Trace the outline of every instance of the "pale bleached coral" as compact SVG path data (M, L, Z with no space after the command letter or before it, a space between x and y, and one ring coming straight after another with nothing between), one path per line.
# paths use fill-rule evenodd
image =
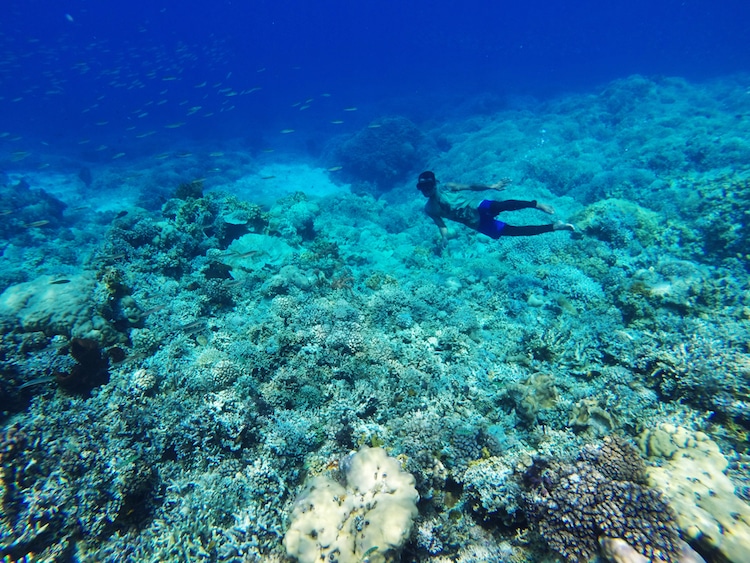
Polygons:
M721 452L718 445L702 432L695 432L669 424L663 424L656 428L642 432L638 441L641 451L652 459L661 460L662 465L648 469L649 483L663 491L676 515L676 521L682 533L689 541L694 542L710 551L718 551L727 562L744 563L750 550L750 506L735 494L735 486L725 473L729 462Z
M30 281L8 287L0 296L0 324L5 328L11 330L15 329L25 332L43 332L50 336L55 335L102 340L112 339L112 329L94 303L93 296L96 284L93 278L84 274L62 279L58 277L45 275Z
M318 476L312 479L296 501L291 516L291 525L283 539L288 555L304 563L312 563L325 560L353 563L368 561L372 563L383 563L397 560L396 555L410 534L413 519L417 514L416 502L419 498L412 475L402 470L398 461L388 456L383 448L364 448L342 462L347 481L345 487L325 476Z

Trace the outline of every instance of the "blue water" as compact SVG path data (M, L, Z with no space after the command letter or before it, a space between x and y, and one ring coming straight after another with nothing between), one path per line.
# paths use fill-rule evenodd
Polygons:
M424 104L483 92L546 97L583 89L635 73L700 79L748 69L750 46L745 27L750 11L743 1L703 2L557 2L493 3L472 0L458 5L419 1L406 5L394 2L218 2L210 4L177 2L130 2L120 5L91 2L50 3L9 1L0 24L0 38L4 55L0 76L4 106L2 118L5 128L28 135L34 133L53 143L77 135L131 136L183 120L188 132L201 137L263 133L280 123L317 131L344 105L390 108L399 100L410 109L430 113ZM311 98L318 100L310 114L298 115L289 105ZM221 90L229 88L236 92L263 89L229 101ZM328 106L318 101L323 92L336 96ZM199 105L203 108L185 120L186 109ZM219 115L232 106L231 115Z
M0 14L0 559L5 561L121 561L513 563L554 560L579 561L697 561L745 563L750 549L750 222L750 3L737 1L490 2L300 1L6 1ZM510 200L491 231L476 210L483 200ZM439 182L430 206L414 184L422 171L433 170ZM537 235L489 237L524 226L536 226Z

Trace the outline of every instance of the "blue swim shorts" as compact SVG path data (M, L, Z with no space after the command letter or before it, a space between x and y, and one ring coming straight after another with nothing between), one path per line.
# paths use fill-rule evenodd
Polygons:
M491 207L492 201L490 200L483 200L478 207L480 218L478 229L479 232L488 236L494 239L499 239L502 235L502 231L507 223L494 219L494 215L492 215Z
M482 217L479 224L478 231L494 239L499 239L502 235L502 231L507 223L495 219Z

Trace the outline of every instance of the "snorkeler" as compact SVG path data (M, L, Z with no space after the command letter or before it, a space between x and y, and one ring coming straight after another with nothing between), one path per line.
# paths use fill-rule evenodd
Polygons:
M469 185L449 183L440 188L434 173L427 170L419 175L417 187L428 200L425 206L425 213L432 218L440 231L442 245L450 238L448 229L443 219L448 219L465 225L494 239L504 236L530 236L560 230L575 231L575 227L570 223L558 222L549 224L522 226L513 226L494 218L503 211L512 211L524 209L538 209L551 215L555 212L551 206L534 201L508 200L497 201L485 198L486 194L469 195L460 192L482 192L490 190L502 190L511 182L508 178L491 185L473 184Z

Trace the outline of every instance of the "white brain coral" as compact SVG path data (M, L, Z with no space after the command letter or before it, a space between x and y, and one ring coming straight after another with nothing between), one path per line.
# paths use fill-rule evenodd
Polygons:
M394 561L410 533L413 520L417 513L416 504L419 498L412 475L402 470L398 460L389 457L382 448L365 448L348 458L342 465L346 478L346 487L325 476L317 476L310 481L295 502L291 516L291 523L284 540L288 555L295 558L301 563L313 563L324 561L343 563L384 563Z

